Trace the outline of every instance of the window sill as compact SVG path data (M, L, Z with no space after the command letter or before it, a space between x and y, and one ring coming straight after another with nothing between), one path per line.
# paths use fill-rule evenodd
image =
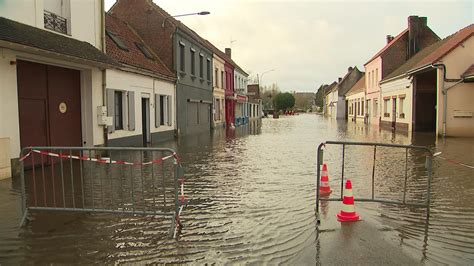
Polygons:
M180 70L179 75L183 77L186 76L186 73L182 71L181 72Z
M202 78L200 78L200 82L203 83L204 81L204 79Z
M196 76L191 74L191 76L190 76L193 81L196 79Z
M390 117L390 114L388 113L384 113L384 117Z
M399 116L399 118L405 119L403 118L405 118L405 114L403 113L402 112Z

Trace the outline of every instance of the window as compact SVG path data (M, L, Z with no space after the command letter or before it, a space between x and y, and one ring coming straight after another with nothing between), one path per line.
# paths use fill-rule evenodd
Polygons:
M376 99L374 99L373 102L374 103L373 108L373 116L376 117L378 112L378 100Z
M136 43L135 41L135 44L143 54L143 55L149 59L154 60L153 54L149 51L145 45L141 43Z
M207 80L210 81L211 79L211 61L208 57L207 62Z
M160 103L160 125L165 125L165 109L166 111L165 102L165 95L160 95L159 99Z
M368 78L367 83L369 88L371 88L371 74L369 71L368 76Z
M357 115L360 115L360 103L361 102L357 101Z
M71 13L70 0L49 0L44 2L44 15L43 13L44 28L60 33L65 34L70 34L71 30L70 31L71 23Z
M224 79L225 75L224 77L224 71L221 71L221 88L223 88L224 90L225 86L224 88L224 84L225 80L224 82L225 77Z
M214 86L217 88L219 86L218 75L218 68L215 68L214 81Z
M405 118L404 111L404 102L405 98L404 97L400 97L399 100L399 117L401 118Z
M195 71L195 50L191 48L190 50L191 58L191 75L195 75L196 74Z
M180 43L180 71L185 72L185 47L183 43Z
M114 105L115 103L114 110L114 114L115 130L122 130L123 128L123 92L119 91L115 91L114 94Z
M203 54L200 54L199 57L200 73L200 78L203 79L204 77L204 72L203 74L204 68L203 70L204 64L203 60L204 60Z
M361 99L361 114L363 117L364 113L364 101L365 100Z
M125 51L129 51L128 47L126 45L119 36L115 33L108 30L106 30L106 33L112 40L117 46L120 49Z
M389 100L391 99L384 99L384 104L383 108L384 112L384 117L388 117L390 116L388 111L389 109Z

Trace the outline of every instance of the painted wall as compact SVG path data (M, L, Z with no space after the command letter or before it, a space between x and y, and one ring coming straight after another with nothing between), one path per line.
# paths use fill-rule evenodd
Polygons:
M213 94L214 98L213 111L213 123L214 127L221 126L225 123L225 83L226 85L225 76L225 61L214 53L213 58ZM217 101L219 101L219 106L216 105Z
M20 142L17 83L17 72L16 65L10 64L18 59L79 70L81 73L81 97L82 135L84 146L95 146L104 144L103 131L103 127L98 125L96 107L102 105L102 73L99 69L68 62L6 49L0 48L0 81L0 121L0 138L9 138L9 149L8 153L10 158L18 158L20 151Z
M63 16L69 19L69 30L68 35L65 35L79 40L88 42L99 49L102 49L101 36L101 17L103 10L101 10L101 0L64 0L68 9ZM50 5L53 1L60 3L60 0L1 0L0 3L0 16L42 29L44 29L44 12L45 6L48 7L49 5L46 1L50 1Z
M107 89L112 89L125 92L130 91L134 91L135 111L134 110L135 130L130 130L126 127L128 118L127 114L124 117L124 130L117 130L107 135L109 139L129 138L135 136L142 136L142 98L149 98L150 106L150 132L153 133L169 131L174 131L175 127L175 116L176 112L175 105L175 91L174 83L157 79L147 76L142 75L119 70L107 70ZM156 126L155 121L156 104L155 99L155 94L168 95L172 97L171 104L171 115L172 121L171 125L164 125ZM128 104L124 104L124 113L129 114ZM135 144L141 144L141 138L139 138L140 142Z
M366 76L365 74L366 82L366 99L371 101L371 110L369 110L370 117L369 119L369 123L374 125L378 125L381 113L380 87L379 83L381 79L382 69L382 61L381 57L377 57L366 65L365 64L365 68ZM378 104L378 107L374 104L376 100Z
M448 90L447 99L447 107L446 132L447 136L465 136L474 137L474 108L473 104L474 94L474 83L461 83ZM445 76L449 79L459 79L461 76L474 61L474 37L472 36L444 57L439 62L445 63L447 72ZM443 134L443 118L444 100L442 92L443 87L450 87L455 83L446 83L443 79L443 70L439 69L437 73L438 77L437 99L438 103L437 114L437 134ZM459 111L471 113L472 117L454 117Z
M209 117L211 112L211 107L213 100L212 84L213 76L213 55L209 50L198 43L193 39L189 37L178 29L174 35L174 50L175 58L174 60L178 77L177 88L177 127L179 135L184 135L198 133L206 131L210 131L210 126L200 125L188 125L188 101L199 101L204 104L208 104ZM185 66L184 71L180 71L180 45L184 45L185 57ZM203 78L200 77L200 64L199 57L202 53L204 59L203 68ZM191 49L194 49L195 57L194 63L195 71L194 76L192 73ZM209 59L210 65L210 72L208 77L207 73L207 63Z
M396 80L391 81L381 84L381 94L382 104L380 107L383 113L384 105L384 98L389 97L390 99L387 106L389 115L387 118L383 114L380 121L384 122L389 123L393 121L392 113L393 97L397 98L397 105L396 122L404 124L407 126L407 131L411 132L413 127L412 123L413 119L413 85L409 78L401 78ZM403 111L404 117L400 116ZM403 102L403 107L401 106L401 102Z
M360 122L364 122L365 110L366 109L365 102L365 93L364 91L356 93L347 95L346 96L348 103L347 113L348 121ZM356 107L358 103L360 107ZM363 107L362 105L363 101L364 103ZM360 109L358 112L358 108Z

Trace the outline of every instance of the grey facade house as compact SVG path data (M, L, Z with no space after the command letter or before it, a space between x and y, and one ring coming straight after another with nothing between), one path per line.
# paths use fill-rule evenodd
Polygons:
M211 109L213 98L212 84L213 54L199 35L166 12L150 0L118 0L109 12L131 25L145 42L159 57L169 69L177 75L176 88L177 136L181 136L211 131Z
M344 77L340 81L337 86L338 94L337 111L336 115L336 119L347 119L347 111L348 105L345 94L352 88L357 81L363 76L364 72L359 71L357 67L348 67L348 71Z

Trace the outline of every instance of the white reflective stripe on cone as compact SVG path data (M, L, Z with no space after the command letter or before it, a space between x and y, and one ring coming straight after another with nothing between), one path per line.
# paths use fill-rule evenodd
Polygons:
M322 176L328 176L328 175L327 171L322 171L321 177Z
M355 208L354 205L350 204L352 205L349 205L343 204L342 211L349 213L355 212Z
M353 197L352 189L346 189L344 193L344 196Z
M329 186L328 182L321 182L321 187L328 187Z

